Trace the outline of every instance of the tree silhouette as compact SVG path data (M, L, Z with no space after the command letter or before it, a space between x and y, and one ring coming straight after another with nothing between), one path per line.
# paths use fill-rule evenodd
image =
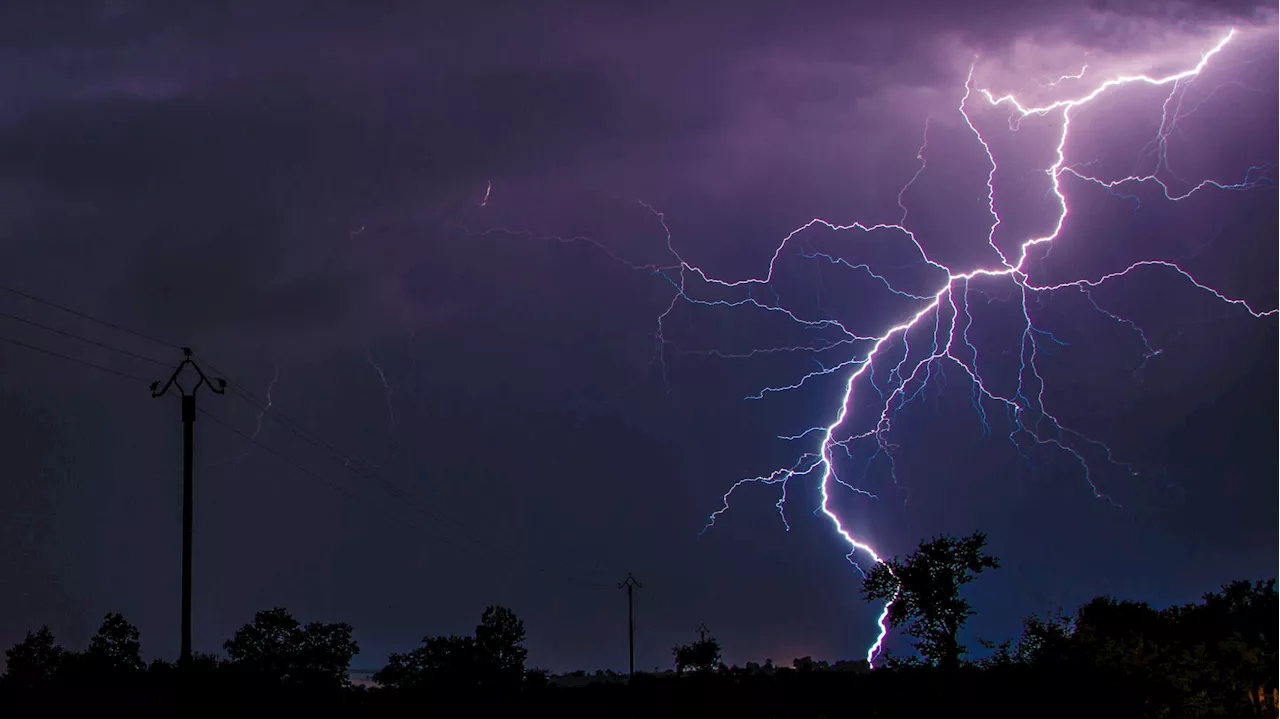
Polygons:
M1075 618L1059 612L1045 617L1033 615L1024 619L1022 633L1016 645L1013 658L1020 663L1038 664L1042 666L1061 665L1070 661L1070 645L1075 627Z
M878 564L866 575L861 590L866 602L893 600L888 613L889 625L895 628L909 623L905 634L916 639L914 647L922 657L937 666L948 669L957 667L965 650L958 640L959 631L973 613L970 604L960 596L960 588L986 569L1000 566L997 558L984 554L986 535L979 532L963 539L944 535L921 542L917 549L903 560L896 558Z
M524 676L527 651L523 646L525 631L523 622L509 608L498 606L489 606L485 610L475 632L475 644L483 683L509 689L519 687Z
M93 671L114 673L142 671L145 667L142 657L139 630L118 613L109 613L105 617L96 635L92 637L85 658Z
M386 667L373 674L373 680L384 687L417 691L434 690L461 693L475 689L477 683L476 652L475 639L468 636L442 636L438 637L423 637L422 646L403 654L394 653L390 655Z
M793 669L803 672L816 671L825 671L830 669L830 663L825 660L815 661L810 655L793 659L792 665Z
M1224 586L1220 592L1204 594L1202 605L1193 605L1193 609L1179 617L1184 625L1195 625L1203 636L1207 628L1217 628L1217 636L1204 642L1206 655L1223 676L1226 693L1221 700L1222 704L1241 713L1251 713L1257 716L1277 716L1277 676L1280 671L1277 660L1277 615L1280 611L1275 578L1259 582L1237 581Z
M43 626L34 633L28 631L24 639L6 651L7 667L5 678L8 684L21 688L32 688L49 686L66 660L67 652L57 645L53 634L47 626Z
M695 671L713 671L721 664L721 649L717 640L713 637L705 637L691 643L673 647L674 662L677 673L682 673L686 669L691 669Z
M512 610L499 606L489 606L483 613L474 637L466 636L423 637L421 646L405 654L391 654L385 667L373 675L374 681L385 687L416 692L432 692L453 695L482 691L503 693L518 689L524 682L527 651L523 646L525 632L523 623Z
M1276 616L1278 607L1274 579L1263 582L1236 581L1223 587L1221 592L1204 594L1202 602L1156 611L1141 603L1098 598L1081 607L1077 619L1077 662L1091 665L1120 676L1141 690L1147 701L1172 708L1178 716L1207 716L1213 714L1235 716L1276 716Z
M167 716L192 704L209 713L332 713L350 709L363 716L402 715L456 702L477 708L518 699L534 714L607 715L714 690L717 710L739 716L780 715L792 703L806 716L839 715L854 694L868 715L935 714L960 709L996 719L1002 716L1200 718L1277 716L1277 581L1233 582L1191 604L1158 609L1144 603L1103 596L1082 604L1073 614L1026 618L1020 638L1003 643L993 655L953 672L918 666L928 661L943 668L957 665L963 654L953 632L937 638L926 630L957 631L971 613L957 589L997 561L984 555L981 534L966 539L936 538L908 557L866 577L864 593L895 596L899 625L910 622L923 647L912 668L853 677L863 662L829 662L802 655L786 667L748 663L744 669L723 667L718 641L711 637L673 648L677 673L699 672L697 680L642 674L628 682L612 670L568 674L587 690L568 689L539 671L525 671L524 624L511 610L496 606L485 609L473 636L428 637L412 652L394 655L374 677L382 688L351 687L345 675L355 647L348 624L301 624L282 608L259 613L226 643L229 662L203 653L180 665L157 659L143 671L138 631L118 614L107 614L85 652L65 652L45 626L8 650L8 673L0 679L0 716L28 714L5 709L38 705L43 714L67 716L100 712L107 706L150 707Z
M358 646L351 638L351 626L344 623L327 624L311 623L304 627L283 608L278 607L271 610L258 612L253 623L244 625L224 646L232 666L263 680L313 686L341 687L349 684L348 670L351 659L358 651Z

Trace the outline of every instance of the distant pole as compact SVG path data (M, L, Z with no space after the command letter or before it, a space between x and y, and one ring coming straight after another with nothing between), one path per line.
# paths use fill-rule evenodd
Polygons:
M625 588L627 592L628 606L628 629L629 651L629 679L634 679L634 631L633 608L633 590L637 588L642 588L643 585L630 574L629 572L624 582L619 583L619 588Z
M186 665L191 660L191 627L193 507L193 462L194 424L196 412L196 392L202 386L207 386L215 394L224 394L226 383L224 379L209 380L192 358L192 349L183 347L184 357L162 388L159 382L151 383L152 398L163 397L171 387L176 387L181 395L181 420L183 424L183 546L182 550L181 643L180 663ZM179 376L188 365L194 369L198 379L188 393L178 381Z

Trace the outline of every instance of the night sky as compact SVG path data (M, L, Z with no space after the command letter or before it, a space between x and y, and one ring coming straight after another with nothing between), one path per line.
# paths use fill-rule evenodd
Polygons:
M1263 313L1277 307L1277 34L1274 16L1244 3L1107 2L683 3L269 3L103 1L91 3L6 3L0 11L0 284L152 337L148 339L0 290L0 336L73 357L80 364L0 341L0 645L46 622L69 647L82 647L108 610L138 624L149 659L178 653L182 442L177 398L151 399L147 383L167 378L185 344L233 384L225 397L201 392L196 448L195 649L212 652L257 610L283 604L301 620L351 622L366 668L435 634L470 632L486 604L508 604L526 621L530 664L554 670L626 668L626 573L636 574L637 667L670 666L670 648L710 626L728 662L863 657L880 607L862 604L848 546L818 508L818 473L790 480L782 523L778 486L744 485L710 531L700 534L732 483L791 466L822 439L780 440L834 420L853 364L809 379L796 392L756 394L867 355L867 343L832 346L831 326L803 327L769 306L876 336L923 308L855 267L866 263L896 288L932 296L939 278L901 233L809 229L783 247L771 284L723 288L690 279L677 302L680 259L723 281L764 277L784 236L809 221L887 223L905 220L931 258L960 272L992 266L987 155L958 109L976 56L969 115L996 157L997 246L1051 233L1059 212L1045 171L1053 162L1060 114L1011 125L975 88L1052 99L1057 77L1091 68L1066 94L1127 72L1173 73L1191 66L1234 25L1241 31L1169 105L1169 88L1120 88L1073 115L1065 164L1104 182L1156 171L1176 196L1209 179L1241 189L1206 188L1174 203L1151 181L1108 189L1066 173L1060 178L1071 209L1060 235L1026 261L1032 285L1096 279L1144 259L1174 262L1202 283ZM986 434L967 374L943 360L882 436L890 456L856 443L835 469L875 499L835 486L831 502L853 534L889 557L936 533L984 531L1003 566L969 588L976 611L967 639L1012 637L1023 615L1069 608L1103 592L1164 605L1191 600L1231 579L1273 576L1277 565L1277 323L1203 292L1170 268L1143 266L1096 289L1030 293L1044 406L1061 424L1102 443L1083 452L1090 468L1051 446L1011 442L1005 412L988 402ZM1017 391L1022 295L1008 278L970 283L971 338L994 390ZM871 428L884 403L865 382L855 388L848 434ZM8 318L7 314L110 346L109 350ZM872 367L885 383L899 350Z

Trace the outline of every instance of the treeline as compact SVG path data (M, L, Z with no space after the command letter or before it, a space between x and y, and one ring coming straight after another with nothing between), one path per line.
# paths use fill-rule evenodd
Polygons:
M963 674L971 684L1015 691L1036 686L1036 693L1059 704L1126 710L1129 716L1190 717L1231 716L1277 717L1277 650L1278 612L1276 580L1235 581L1203 596L1201 602L1156 610L1145 603L1098 596L1071 613L1025 619L1021 637L999 644L982 642L992 653L979 661L966 660L967 650L959 641L960 631L974 611L959 590L983 572L1000 567L998 559L985 553L986 535L977 533L960 539L944 535L922 543L912 554L879 564L867 575L861 590L866 601L892 600L888 614L889 624L915 640L916 656L889 660L889 665L921 680L931 674L949 681Z
M496 606L485 609L473 636L425 637L421 646L404 654L393 654L373 679L380 685L375 693L350 682L350 662L359 650L348 623L299 623L284 607L260 612L223 644L224 656L196 652L188 661L174 663L158 658L147 665L142 658L139 630L118 614L108 614L84 652L64 650L47 627L41 627L6 651L6 671L0 678L0 704L33 707L99 706L103 701L128 701L133 707L169 710L224 708L314 708L330 712L443 701L515 701L525 690L547 687L546 673L525 670L524 623L509 609Z
M612 672L568 675L568 689L541 671L526 669L525 625L509 608L488 607L470 636L425 637L417 648L393 656L373 677L378 687L353 686L347 673L358 648L347 624L300 623L281 607L259 613L223 644L224 656L197 654L188 663L143 662L138 631L119 614L110 614L82 653L63 650L46 627L32 633L6 652L8 670L0 679L0 708L61 713L103 711L126 705L132 715L168 715L219 710L245 714L310 711L327 715L396 716L439 710L444 716L496 703L541 715L576 716L923 717L963 711L989 717L1178 717L1277 717L1277 581L1233 582L1193 603L1158 610L1144 603L1099 596L1072 612L1026 619L1021 636L998 645L986 641L987 655L974 660L959 639L972 610L959 589L999 563L985 553L985 538L979 534L964 538L939 537L921 544L913 554L878 565L865 579L862 595L871 603L893 598L888 622L914 641L914 655L885 658L873 672L860 662L825 663L799 657L786 668L767 663L728 668L721 661L719 641L710 636L672 649L674 674L639 674L630 682Z
M912 554L878 564L865 578L861 591L866 602L891 602L887 616L888 624L913 640L914 655L881 658L882 667L870 673L800 658L789 668L723 666L718 642L712 637L672 648L678 675L691 668L697 686L663 689L678 706L701 694L718 696L717 706L735 706L734 711L767 716L816 716L841 711L842 701L856 695L855 706L873 716L928 716L959 709L983 711L985 716L1078 716L1086 710L1095 717L1277 717L1278 631L1280 616L1276 580L1233 582L1203 596L1201 602L1156 609L1145 603L1099 596L1072 612L1026 618L1020 637L998 644L981 640L989 655L973 660L959 637L974 611L960 590L983 573L1000 567L998 559L985 553L986 535L976 533L963 539L944 535L921 543Z
M344 623L302 625L281 607L259 613L224 643L225 657L197 652L188 661L175 663L160 659L144 663L138 629L119 614L108 614L84 652L69 651L60 646L47 626L30 633L6 652L6 672L0 679L0 698L6 704L32 709L102 708L104 702L128 703L132 708L171 711L198 705L205 708L271 699L329 706L349 699L348 668L359 647L351 638L352 627Z

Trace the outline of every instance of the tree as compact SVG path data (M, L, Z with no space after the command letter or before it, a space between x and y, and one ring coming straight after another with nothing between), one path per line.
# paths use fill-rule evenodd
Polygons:
M295 658L295 675L301 684L344 687L350 684L349 669L351 660L358 651L358 646L351 636L353 627L345 623L327 624L315 622L306 625L302 630Z
M803 657L793 658L792 667L797 671L803 672L822 671L830 670L830 665L828 661L824 660L816 661L807 655Z
M1059 611L1044 618L1034 615L1024 619L1022 633L1014 649L1014 660L1022 664L1060 665L1070 660L1070 644L1075 627L1074 618Z
M283 608L278 607L271 610L258 612L253 623L244 625L224 646L232 666L269 681L318 686L346 686L349 682L348 670L351 659L358 651L358 647L351 637L352 627L344 623L327 624L311 623L303 627Z
M1195 717L1207 715L1212 701L1206 688L1220 684L1215 665L1205 653L1204 638L1187 631L1191 625L1185 620L1198 610L1192 607L1175 607L1159 611L1142 602L1099 596L1085 603L1076 611L1065 654L1070 668L1090 673L1094 685L1100 681L1109 685L1113 700L1131 702L1135 706L1160 707L1174 716Z
M104 672L139 672L146 668L141 656L140 635L138 629L118 613L109 613L105 617L96 635L92 637L85 657L92 670Z
M525 637L524 624L512 610L499 606L489 606L485 610L475 632L475 645L484 683L507 688L517 688L523 679L527 652L522 643Z
M1164 612L1169 636L1154 672L1167 684L1183 715L1192 716L1194 711L1239 716L1276 716L1277 636L1277 594L1273 579L1262 582L1236 581L1222 587L1222 591L1205 594L1202 603L1173 608Z
M299 639L300 625L284 608L278 607L271 610L257 612L252 624L246 624L224 643L230 663L241 669L257 675L283 680L289 672Z
M1276 616L1280 611L1280 598L1277 593L1276 578L1258 582L1238 581L1225 585L1220 593L1209 593L1204 596L1204 615L1209 625L1219 627L1222 633L1213 649L1214 658L1229 676L1229 684L1233 693L1244 693L1248 699L1248 707L1256 716L1275 716L1277 712L1278 645Z
M489 606L483 613L474 636L423 637L422 646L404 654L391 654L386 666L373 675L373 680L386 687L415 691L430 691L454 695L481 690L502 692L517 690L526 681L525 665L527 651L523 646L525 631L523 623L512 610L499 606Z
M958 640L959 632L973 612L969 603L960 596L960 587L971 582L979 574L989 568L999 568L998 559L984 553L986 535L979 532L964 538L955 538L945 535L921 542L917 549L903 560L895 558L877 565L865 577L861 590L865 601L890 601L888 621L894 629L908 623L906 634L917 640L913 646L921 656L936 666L949 669L957 667L965 650Z
M26 688L49 686L64 662L67 654L56 642L53 634L47 626L42 626L36 633L28 631L24 639L6 651L7 667L5 678L15 686Z
M477 654L475 641L472 637L442 636L438 637L424 637L421 646L407 653L390 655L387 665L373 675L373 680L382 686L405 690L441 690L453 693L462 693L475 688L478 683L476 662Z
M705 637L691 643L673 647L673 652L677 673L682 673L687 668L696 671L713 671L721 664L721 648L716 639L712 637Z

